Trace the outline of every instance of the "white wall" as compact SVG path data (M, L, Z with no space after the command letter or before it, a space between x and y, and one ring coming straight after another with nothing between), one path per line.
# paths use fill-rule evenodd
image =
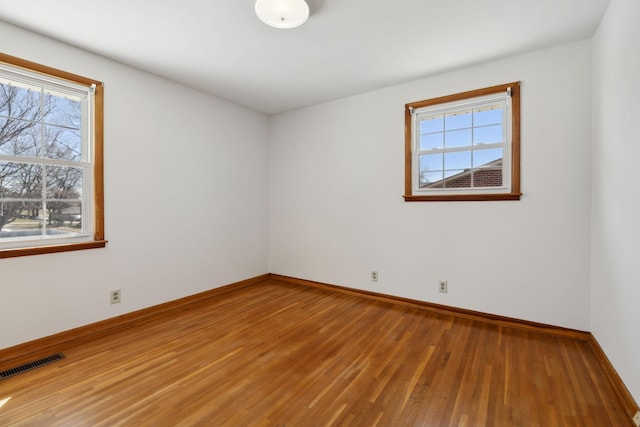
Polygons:
M271 117L269 136L269 230L270 272L578 329L589 330L590 182L591 42L585 41L453 72ZM402 196L404 189L404 103L520 80L522 84L522 201L508 202L404 203ZM439 294L436 288L439 279L449 281L449 294ZM378 270L381 278L376 284L369 281L369 270Z
M267 118L263 115L6 24L0 22L0 51L12 55L103 81L105 85L105 223L107 248L0 260L0 349L9 346L268 272L267 247L267 184L266 149ZM123 303L109 305L109 289L122 288Z
M638 124L640 116L640 57L639 53L640 39L640 3L636 0L613 0L593 41L594 97L593 179L591 280L592 286L592 331L637 402L640 402L640 339L640 240L640 194L638 176L640 153L640 134Z

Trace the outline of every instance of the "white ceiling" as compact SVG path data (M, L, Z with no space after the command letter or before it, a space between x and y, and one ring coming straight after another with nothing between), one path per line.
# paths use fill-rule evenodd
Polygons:
M201 90L268 114L281 112L383 87L490 60L591 37L611 0L308 0L312 15L302 27L286 30L273 29L260 22L254 13L254 0L0 0L0 19Z

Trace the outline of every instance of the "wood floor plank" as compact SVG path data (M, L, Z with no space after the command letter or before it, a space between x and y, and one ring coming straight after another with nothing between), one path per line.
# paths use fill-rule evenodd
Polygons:
M271 279L183 306L164 315L150 318L125 330L119 330L63 349L66 359L0 381L0 425L5 426L352 426L632 426L588 342L459 317Z

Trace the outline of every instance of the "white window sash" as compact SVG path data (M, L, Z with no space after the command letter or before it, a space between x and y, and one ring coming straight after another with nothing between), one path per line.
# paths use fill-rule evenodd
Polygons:
M510 193L511 189L511 139L512 135L511 122L511 95L509 90L501 93L467 99L413 109L411 110L412 130L412 187L414 195L423 195L434 194L445 195L477 193L490 194ZM503 185L499 187L473 187L451 188L420 188L420 169L419 160L421 155L432 154L450 153L464 151L473 151L491 148L503 148L502 173L502 179ZM493 107L503 105L503 135L502 142L489 144L483 144L459 147L420 150L420 121L427 118L486 107ZM475 171L483 168L470 168Z

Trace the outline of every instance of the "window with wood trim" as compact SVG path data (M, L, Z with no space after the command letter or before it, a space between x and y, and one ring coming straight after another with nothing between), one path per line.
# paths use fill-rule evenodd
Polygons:
M519 81L482 89L405 104L405 201L473 201L496 200L520 200L520 88Z
M103 212L103 84L97 81L6 55L0 53L0 258L101 247L105 247Z

